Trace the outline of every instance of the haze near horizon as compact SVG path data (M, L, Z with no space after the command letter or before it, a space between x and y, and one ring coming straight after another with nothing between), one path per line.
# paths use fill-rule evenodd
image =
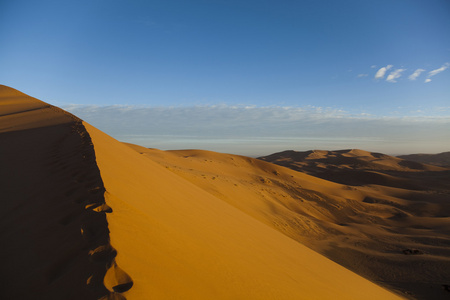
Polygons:
M450 147L450 38L450 4L446 1L333 1L288 1L281 3L273 1L88 1L72 2L19 0L1 2L0 7L0 40L3 46L0 50L0 82L68 110L119 140L162 149L198 148L253 156L264 155L283 150L336 149L359 148L391 154L432 153L448 151Z

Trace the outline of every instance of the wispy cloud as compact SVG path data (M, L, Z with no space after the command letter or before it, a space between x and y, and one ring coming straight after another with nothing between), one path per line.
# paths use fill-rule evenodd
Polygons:
M431 71L429 72L427 77L428 77L425 81L425 83L427 83L431 81L430 77L432 77L444 71L450 67L450 63L447 62L439 68Z
M375 79L382 79L385 75L386 71L393 67L393 65L388 65L385 67L383 67L378 70L375 75Z
M386 81L394 83L398 81L395 80L401 77L401 73L405 71L407 69L397 69L393 71L387 76Z
M420 69L416 69L408 78L410 80L416 80L417 78L418 77L419 77L421 73L425 71L424 69L418 68Z
M288 149L304 150L315 149L327 149L362 148L374 151L393 153L431 152L448 147L450 120L450 116L432 117L422 115L418 117L376 117L366 113L352 114L341 110L317 107L252 107L220 105L216 106L171 107L149 107L115 106L102 107L88 106L69 106L64 108L119 140L161 149L179 149L194 148L248 155L262 155Z
M448 63L446 63L441 67L437 69L430 71L428 75L429 77L434 76L446 70L450 65L450 63L446 62Z
M450 67L450 63L446 62L439 68L432 70L428 72L423 82L428 83L432 81L431 77L435 76L446 70ZM399 68L392 71L387 75L386 80L388 82L394 83L398 81L396 80L401 77L403 72L406 71L406 68ZM393 65L386 65L386 66L379 68L373 77L377 80L384 79L389 70L393 68ZM408 78L410 81L414 81L426 71L425 69L421 68L417 68L414 72L409 75ZM361 73L357 75L357 78L363 78L369 75L366 73ZM371 65L370 68L374 69L377 65Z

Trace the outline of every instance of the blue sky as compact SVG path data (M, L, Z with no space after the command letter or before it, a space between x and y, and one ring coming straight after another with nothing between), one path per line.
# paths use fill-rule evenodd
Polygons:
M4 0L0 5L0 82L55 105L71 109L87 121L119 139L139 142L145 146L161 148L205 148L249 155L258 152L265 154L283 147L302 150L324 147L331 149L359 147L390 153L435 152L450 150L450 128L450 88L450 2L446 0L332 1L223 1L219 0L201 1L149 1L125 0L56 1ZM287 118L280 112L287 108L298 113L297 117L319 114L324 121L333 114L333 123L322 122L322 127L295 123L275 126ZM114 123L119 117L125 125L133 109L149 113L126 134L120 135ZM403 145L397 138L388 136L383 125L377 130L371 123L388 119L393 132L399 129L409 142ZM341 133L331 130L356 119L361 130L357 134L344 125ZM184 135L184 117L199 121L190 125L197 134ZM163 109L172 126L162 127L162 119L153 113L156 108ZM237 122L234 114L221 118L227 109L240 116L242 132L238 134L233 125ZM257 144L245 142L257 137L263 140ZM379 143L361 143L367 141L385 140L384 147ZM272 140L273 136L285 136L283 142ZM295 128L290 134L286 136L286 129L289 125ZM412 120L428 126L411 126ZM150 125L145 122L151 115L155 121ZM216 128L213 135L204 126ZM264 118L270 110L271 122ZM129 136L141 136L138 141ZM240 146L225 147L226 143Z

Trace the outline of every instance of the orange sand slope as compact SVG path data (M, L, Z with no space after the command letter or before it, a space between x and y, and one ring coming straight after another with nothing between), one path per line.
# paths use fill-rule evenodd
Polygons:
M427 299L446 299L449 295L447 290L450 266L450 204L448 200L450 193L449 171L423 172L411 172L415 174L422 174L421 181L429 186L426 190L394 188L382 185L341 185L259 160L241 156L196 150L161 151L128 144L132 149L163 166L168 170L188 180L199 187L280 232L326 256L370 280L397 291L410 298ZM376 160L367 156L369 152L352 150L349 156L362 160ZM355 169L354 180L358 180L364 170ZM388 163L388 156L383 156L386 165L395 165L399 159ZM404 179L410 184L411 179Z
M1 86L0 114L2 155L1 182L2 199L1 238L7 255L3 257L1 275L7 286L2 292L6 298L23 299L35 298L58 299L96 299L102 297L113 299L274 299L389 299L398 297L324 257L217 197L94 128L53 107L41 108L42 103L19 93L20 105L14 105L15 90ZM43 111L30 119L24 115ZM265 205L259 209L271 213Z
M86 126L94 142L97 160L107 192L107 203L114 208L114 214L108 217L111 233L111 243L118 251L117 262L125 267L135 282L135 286L126 293L127 297L141 299L150 294L159 299L171 298L176 299L333 299L383 298L395 296L369 282L260 222L216 197L194 185L92 127ZM261 205L262 210L268 209Z

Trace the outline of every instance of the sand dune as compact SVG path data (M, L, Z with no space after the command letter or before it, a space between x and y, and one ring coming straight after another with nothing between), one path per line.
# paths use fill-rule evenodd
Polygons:
M259 160L240 156L197 150L164 151L128 144L132 149L215 196L291 238L304 244L373 281L399 292L407 297L423 299L446 299L449 295L445 289L450 267L449 260L450 207L448 201L449 189L442 184L435 190L411 190L373 184L367 185L341 185ZM349 156L367 155L368 151L352 151ZM445 171L438 171L442 179L449 178ZM316 157L325 158L326 152L316 153ZM398 162L383 164L394 168ZM397 180L392 176L386 176L386 180ZM383 160L388 160L389 156L384 156ZM413 169L414 173L423 173Z
M399 158L403 159L417 162L421 163L434 165L444 167L450 167L450 151L446 152L444 152L436 154L415 154L396 156Z
M7 87L0 86L0 135L1 216L2 266L1 270L2 286L2 299L98 299L110 293L103 283L106 272L114 262L115 251L109 243L108 226L105 213L110 211L104 200L104 187L95 160L95 155L91 140L80 120L72 115Z
M2 215L0 221L2 248L2 298L11 299L205 299L393 299L397 296L322 256L281 232L241 205L227 201L154 161L67 113L2 85L0 91L0 118ZM324 186L325 192L335 189L336 184L300 174L299 178L309 187ZM252 209L268 215L276 214L270 207L252 199ZM255 168L257 174L262 167L272 172L272 165L242 157ZM224 168L228 168L219 154L217 163ZM255 177L260 183L268 179Z
M114 208L114 214L109 217L112 244L118 249L117 263L127 267L135 283L134 287L126 293L127 297L141 299L150 294L159 299L171 298L214 299L333 299L339 298L354 299L367 296L365 290L372 286L375 290L368 294L375 299L393 296L357 276L268 226L260 222L174 173L169 169L154 162L147 157L116 141L94 128L86 126L94 142L98 162L107 191L107 202ZM354 280L363 280L358 283L349 283ZM348 284L348 290L342 287Z
M429 299L444 299L450 296L447 290L450 266L449 262L450 230L450 208L448 200L450 195L450 170L443 168L405 160L387 155L359 150L321 151L316 150L304 152L288 151L272 154L261 159L336 182L344 184L352 192L345 196L347 201L342 202L338 213L334 212L335 220L323 225L323 219L311 221L329 228L323 243L311 239L302 241L314 249L371 280L405 291L414 298ZM333 211L330 200L323 202L328 211ZM351 195L359 192L359 199ZM333 194L326 193L326 199ZM416 271L419 264L421 271Z
M318 177L343 184L356 185L376 184L400 188L411 189L428 189L433 182L429 180L430 175L443 174L438 172L449 170L439 166L429 165L383 154L356 149L332 151L317 150L300 152L290 150L272 154L267 156L261 157L259 159L270 162Z
M302 171L306 171L310 169L316 172L321 169L334 170L366 170L416 172L423 171L442 171L445 169L438 166L428 165L391 156L380 153L370 152L358 149L349 149L347 150L331 151L319 150L305 151L303 152L290 150L272 154L267 156L261 157L259 159L292 168L296 167Z

